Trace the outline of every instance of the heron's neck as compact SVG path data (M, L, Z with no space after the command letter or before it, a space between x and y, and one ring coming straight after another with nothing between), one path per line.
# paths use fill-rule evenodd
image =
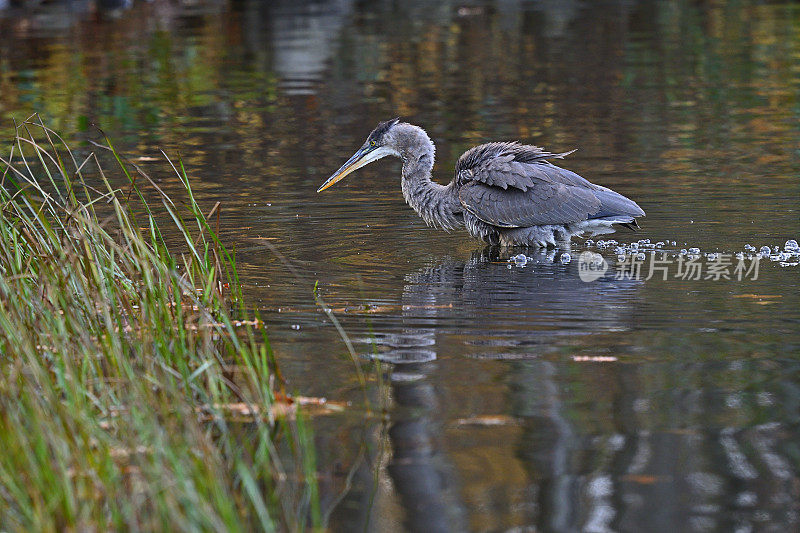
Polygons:
M437 226L448 231L461 225L461 207L451 184L446 186L432 181L432 171L434 163L435 147L425 131L418 127L408 124L400 124L394 129L398 130L396 146L403 162L402 173L402 192L407 202L425 221L428 225Z

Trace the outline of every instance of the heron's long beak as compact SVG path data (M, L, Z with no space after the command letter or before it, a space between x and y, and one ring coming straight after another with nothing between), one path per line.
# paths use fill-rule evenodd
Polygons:
M319 193L330 187L341 180L354 171L374 161L382 158L393 153L392 151L384 147L377 147L367 146L360 149L349 159L329 178L322 185L317 191Z

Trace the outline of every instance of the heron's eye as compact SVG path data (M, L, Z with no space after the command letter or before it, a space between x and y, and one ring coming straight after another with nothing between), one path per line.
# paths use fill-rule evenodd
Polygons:
M377 145L376 144L376 142L377 141L374 140L370 141L370 145L373 146Z

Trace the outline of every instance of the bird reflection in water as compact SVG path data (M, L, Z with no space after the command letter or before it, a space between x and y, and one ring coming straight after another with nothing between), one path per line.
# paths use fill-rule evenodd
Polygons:
M561 404L555 378L555 364L534 359L538 354L561 336L575 333L575 317L585 318L584 333L624 328L632 313L627 301L640 282L613 280L613 273L591 284L580 281L575 265L560 264L558 253L541 251L532 257L525 269L508 268L509 263L500 259L497 249L488 248L475 254L466 262L448 258L433 266L407 276L403 296L403 327L400 331L376 335L380 359L394 364L390 381L392 404L388 436L392 454L387 470L404 512L404 527L411 531L468 531L470 507L463 499L463 485L456 467L445 452L444 434L448 423L439 396L441 392L437 378L437 335L469 334L472 320L457 317L470 316L483 321L482 330L495 329L494 342L481 343L479 348L517 350L515 358L533 357L529 362L512 361L512 365L535 365L526 375L525 383L514 383L512 403L533 427L549 427L553 437L546 441L533 439L527 443L548 447L518 454L537 463L530 469L550 473L547 477L554 480L551 495L543 510L551 526L567 525L572 510L566 493L570 490L569 477L565 475L572 433ZM512 320L522 314L542 316L545 321L539 330L523 331L511 329ZM535 413L525 411L532 397L543 406ZM477 356L498 356L494 352Z

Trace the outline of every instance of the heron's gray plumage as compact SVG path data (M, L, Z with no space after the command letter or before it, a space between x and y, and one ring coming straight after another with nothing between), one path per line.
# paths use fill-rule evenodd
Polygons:
M435 146L423 129L407 123L399 123L390 129L384 136L384 144L396 150L403 163L401 174L401 187L405 200L423 219L428 225L450 231L463 225L462 210L453 182L447 186L433 182L431 178L435 154Z
M549 160L563 157L573 152L551 153L538 147L514 142L493 142L474 147L463 154L456 164L455 178L447 185L436 184L431 178L435 154L434 144L422 128L395 120L378 124L358 153L365 158L373 151L372 159L392 155L400 157L403 163L401 185L406 202L430 225L450 230L463 225L471 235L492 244L553 246L569 243L572 236L584 233L594 234L612 232L612 224L635 224L635 217L644 216L644 211L633 201L607 188L592 183L575 173L552 164ZM321 190L334 183L352 170L343 167L322 186ZM358 168L357 161L350 166Z
M525 191L532 186L531 164L546 164L549 158L561 158L573 152L558 153L547 152L537 146L523 145L517 142L493 142L471 148L460 157L456 165L456 178L462 184L471 181L477 181L504 189L511 187ZM558 169L565 172L565 177L569 179L576 178L576 184L591 185L588 181L573 173L564 169ZM543 178L547 179L545 170Z

